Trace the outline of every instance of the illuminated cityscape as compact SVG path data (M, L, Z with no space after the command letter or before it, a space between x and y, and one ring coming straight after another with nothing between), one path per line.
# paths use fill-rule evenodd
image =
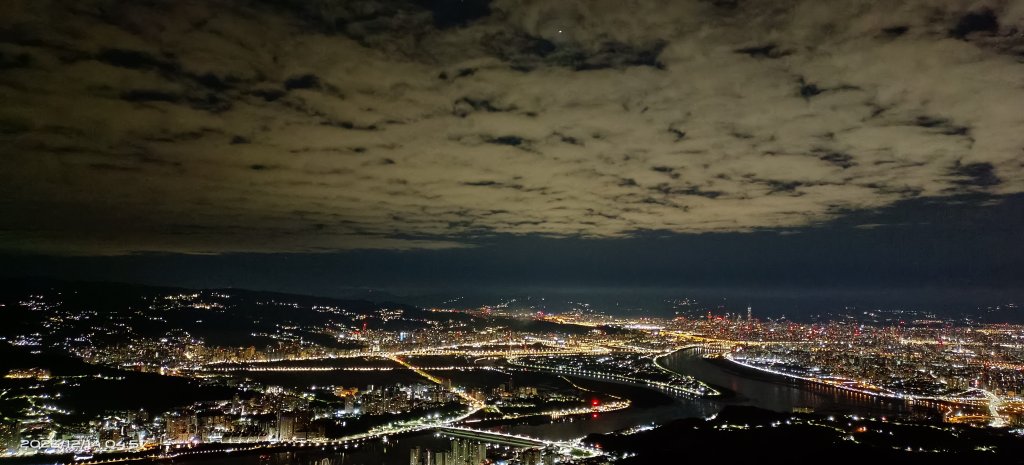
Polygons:
M585 435L555 440L515 433L515 424L585 422L637 408L637 391L621 390L630 385L680 403L728 404L738 393L686 369L692 362L767 378L793 390L827 393L851 412L940 425L1024 431L1023 325L968 323L956 319L877 310L818 323L755 319L748 310L698 316L622 318L594 311L555 313L501 306L470 309L432 308L240 291L201 291L185 294L159 288L134 289L102 284L65 284L4 301L4 311L20 323L3 335L6 368L3 391L5 456L12 458L52 456L81 464L247 451L266 455L306 449L351 450L403 436L455 437L447 449L419 444L408 449L410 464L476 464L491 460L525 464L614 462ZM232 335L230 344L204 332L215 321L253 321L246 334ZM801 415L842 411L809 400L787 406ZM642 423L621 434L640 434L653 428ZM108 391L122 393L99 399L85 397ZM687 299L688 308L703 308L697 299ZM76 309L104 305L103 312Z
M1024 462L1024 0L2 0L0 9L0 465L344 465L981 464Z

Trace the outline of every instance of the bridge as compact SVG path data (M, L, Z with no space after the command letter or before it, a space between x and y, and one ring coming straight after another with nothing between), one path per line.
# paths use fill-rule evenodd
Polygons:
M553 443L534 438L507 434L490 431L479 430L461 427L445 426L437 427L437 431L444 434L494 444L507 445L515 447L532 448L543 448L555 443Z

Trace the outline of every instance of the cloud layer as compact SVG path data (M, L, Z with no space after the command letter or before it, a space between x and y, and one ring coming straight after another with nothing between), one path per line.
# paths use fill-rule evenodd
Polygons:
M124 2L92 0L79 2L13 1L0 6L0 135L5 150L0 177L0 247L7 250L61 254L121 254L145 251L198 253L310 251L463 247L493 233L560 237L626 237L642 231L697 233L807 227L859 210L885 207L903 200L982 192L996 196L1024 192L1024 3L1005 1L820 2L816 1L458 1Z

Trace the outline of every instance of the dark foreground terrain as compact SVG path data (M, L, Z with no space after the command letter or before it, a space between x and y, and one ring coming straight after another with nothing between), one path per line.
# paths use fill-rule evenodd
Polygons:
M834 416L781 413L750 407L729 406L713 419L681 419L651 430L630 434L595 434L587 437L586 442L616 456L627 456L620 463L626 465L711 462L718 463L830 463L925 464L948 463L974 464L989 463L1024 463L1024 437L1004 429L982 428L934 423L919 423L881 417Z

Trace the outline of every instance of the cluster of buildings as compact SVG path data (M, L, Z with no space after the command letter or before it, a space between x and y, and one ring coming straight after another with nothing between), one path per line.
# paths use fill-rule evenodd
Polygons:
M997 328L905 327L876 327L856 325L810 327L816 338L792 338L787 341L741 340L734 358L760 364L805 377L828 377L858 380L877 387L881 391L916 396L952 396L974 389L982 389L1007 398L1019 397L1024 387L1024 328L1004 326Z
M49 380L51 376L50 370L38 367L32 367L30 368L15 368L8 371L4 378L11 379L30 379L42 381Z
M405 385L397 384L383 387L368 386L362 393L353 393L351 389L343 392L347 411L350 405L354 405L358 402L360 406L360 412L364 414L375 415L390 413L403 413L418 409L426 409L457 401L457 396L449 389L444 386L435 384L419 384Z
M522 399L537 397L539 396L539 392L537 388L532 386L518 386L514 385L513 380L509 379L508 381L500 384L492 388L490 393L492 398L501 400Z
M195 337L184 331L172 331L162 337L133 337L119 344L73 346L70 351L88 363L146 372L177 375L212 364L226 364L330 358L349 352L322 346L306 341L282 337L276 338L269 334L264 336L275 341L271 344L259 347L253 345L237 346L207 345L202 339Z
M337 398L335 403L313 402L310 394L297 392L277 386L270 386L245 398L236 394L232 400L200 401L153 417L144 410L110 411L92 420L67 424L57 421L51 416L40 416L18 420L4 419L0 423L0 452L6 450L8 454L28 454L42 452L61 452L134 450L151 446L171 444L224 443L247 443L271 441L310 441L326 439L325 426L365 415L401 414L442 406L457 400L455 394L443 386L422 384L397 384L386 386L369 386L364 389L338 387L330 388ZM27 449L19 446L24 440L41 446Z
M38 424L32 421L0 423L0 436L9 454L58 453L71 453L105 451L131 451L154 446L169 444L272 441L277 440L311 440L325 437L323 426L313 421L316 415L309 407L272 410L266 406L246 410L254 403L237 399L230 401L197 402L191 406L152 416L144 410L110 411L96 418L83 422L60 424L53 422Z
M447 451L435 451L417 446L410 450L409 465L485 465L493 463L502 463L512 465L554 465L559 458L561 454L551 448L544 448L532 447L495 450L493 458L488 456L489 449L486 443L460 438L453 438Z
M275 414L235 415L217 411L185 412L171 412L163 418L164 429L159 444L201 443L244 443L268 441L295 441L318 440L325 438L323 424L315 423L312 412L306 410L282 411Z
M485 465L487 461L487 447L484 443L456 438L451 440L451 448L447 451L433 451L416 446L410 450L410 465Z

